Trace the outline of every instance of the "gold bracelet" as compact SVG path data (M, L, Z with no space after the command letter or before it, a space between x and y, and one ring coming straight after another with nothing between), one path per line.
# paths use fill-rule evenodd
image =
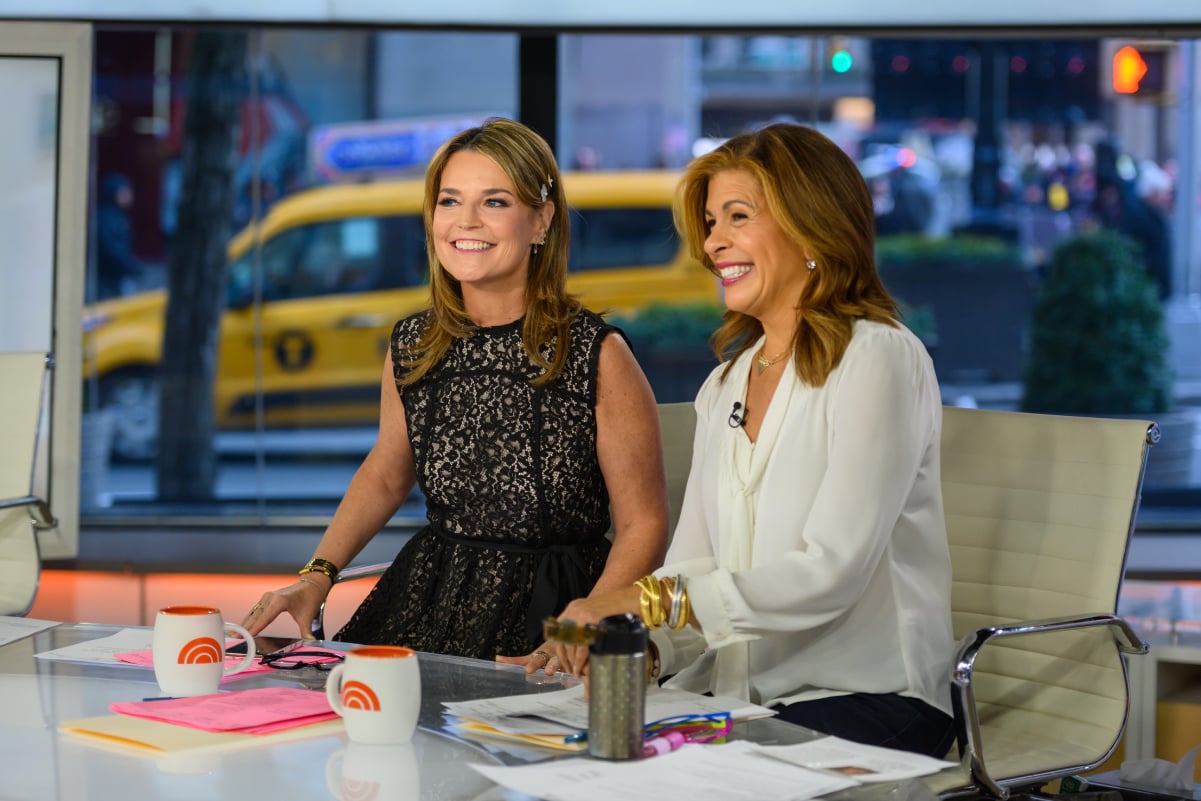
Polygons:
M306 575L308 574L301 574L298 580L299 581L308 585L316 587L324 592L329 592L327 590L317 583L307 580ZM309 571L312 572L321 572L319 571Z
M661 671L661 663L659 651L655 643L648 641L647 658L647 683L650 684L654 682L659 678Z
M302 576L311 572L320 572L327 576L331 582L335 582L340 569L332 563L324 559L318 558L313 558L303 567L298 571L298 575Z
M667 618L662 602L662 583L651 574L640 579L635 584L641 589L640 600L640 608L643 621L646 626L651 629L656 629L661 627Z

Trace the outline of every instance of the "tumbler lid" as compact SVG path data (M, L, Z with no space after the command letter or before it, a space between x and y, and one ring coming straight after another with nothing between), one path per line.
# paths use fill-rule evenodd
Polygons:
M648 646L648 631L639 617L629 613L605 617L598 626L599 634L590 647L590 652L594 654L633 654L645 652Z

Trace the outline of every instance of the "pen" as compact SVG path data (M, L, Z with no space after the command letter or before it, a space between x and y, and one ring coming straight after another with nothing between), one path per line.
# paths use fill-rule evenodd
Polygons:
M148 697L141 700L145 702L148 701L154 701L177 700L173 697Z

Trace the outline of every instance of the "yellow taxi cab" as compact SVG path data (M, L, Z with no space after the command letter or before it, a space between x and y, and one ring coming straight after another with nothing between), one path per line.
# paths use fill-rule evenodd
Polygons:
M295 194L277 203L259 224L240 231L230 242L227 307L221 321L215 396L216 422L221 429L252 428L260 390L265 423L272 427L375 425L378 417L379 384L382 362L395 321L423 307L428 300L427 263L421 213L423 184L420 179L318 187ZM687 303L719 299L717 279L685 253L672 224L671 205L678 175L667 171L566 173L562 181L571 206L572 238L568 288L593 310L631 316L647 303ZM161 356L166 295L161 289L97 303L85 310L85 378L98 380L100 405L114 413L114 455L131 459L150 458L157 447L158 401L157 368ZM259 274L261 305L253 303Z

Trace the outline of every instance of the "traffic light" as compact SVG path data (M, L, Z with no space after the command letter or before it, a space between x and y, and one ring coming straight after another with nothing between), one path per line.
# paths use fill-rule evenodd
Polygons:
M1161 49L1138 48L1127 44L1115 52L1112 61L1112 87L1115 93L1131 95L1157 94L1162 92L1164 87L1164 69L1165 51Z
M835 37L830 40L830 67L836 73L843 74L849 72L853 65L853 57L843 40L839 37Z

